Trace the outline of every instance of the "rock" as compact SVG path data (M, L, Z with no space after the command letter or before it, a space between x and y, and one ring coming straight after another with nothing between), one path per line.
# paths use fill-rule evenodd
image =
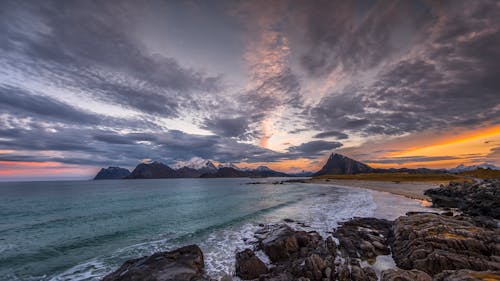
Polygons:
M393 269L389 269L384 271L381 273L381 281L432 281L432 277L430 276L426 273L422 271L418 270L407 270Z
M315 254L314 254L309 257L305 259L305 262L306 270L311 273L311 280L315 280L318 281L322 280L323 272L326 266L325 265L323 259L319 256Z
M128 169L117 167L111 167L111 166L107 168L102 168L94 178L94 180L115 179L123 179L128 176L130 175L130 171Z
M259 276L268 272L266 265L257 257L253 251L249 249L245 249L245 250L236 254L236 275L244 280L248 280L258 278Z
M399 217L393 224L394 238L392 243L393 257L398 267L409 270L417 269L432 275L439 273L444 270L467 269L482 271L491 270L500 270L500 228L484 228L477 225L468 217L457 216L452 217L429 213Z
M487 281L500 280L500 271L482 271L482 272L466 270L459 270L457 271L445 271L435 276L434 279L436 281Z
M314 248L322 239L320 235L314 232L296 231L286 225L273 226L273 227L264 234L256 238L260 239L259 243L260 247L270 259L273 262L283 261L289 259L294 254L299 255L301 248L305 248L306 252L302 254L307 254L307 248Z
M224 274L220 279L220 281L233 281L233 279L230 275L226 274Z
M459 183L451 182L448 186L444 186L434 189L429 189L424 193L432 198L433 206L440 207L458 208L465 213L474 216L488 216L496 219L500 219L500 179L491 179L473 183Z
M190 245L168 252L160 252L153 255L127 261L116 271L104 277L103 281L136 281L140 280L157 281L179 281L208 280L203 275L204 263L203 254L200 248L196 245Z
M346 255L352 258L360 258L364 260L368 259L372 259L379 255L388 255L390 252L388 240L391 236L391 231L392 223L389 221L381 219L369 218L356 218L342 224L342 225L334 231L334 236L338 238L340 250Z

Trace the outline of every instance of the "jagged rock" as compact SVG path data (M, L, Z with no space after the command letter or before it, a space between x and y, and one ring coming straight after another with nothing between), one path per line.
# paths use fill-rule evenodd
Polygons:
M268 273L259 277L259 280L300 280L321 281L334 275L334 264L336 249L334 240L330 237L326 241L316 232L296 231L286 225L272 225L265 227L256 233L259 247L268 255L273 264Z
M309 257L305 259L306 275L310 275L310 280L315 280L319 281L322 280L323 272L323 271L326 267L324 262L322 258L316 254L314 254Z
M210 280L203 277L204 261L203 254L200 248L196 245L190 245L168 252L160 252L153 255L127 261L116 271L104 277L103 281L137 281L141 280L156 281L202 281Z
M430 276L426 273L422 271L418 270L407 270L393 269L389 269L384 271L381 273L381 281L432 281L432 277Z
M367 165L347 157L336 153L332 153L325 165L324 165L320 171L316 172L313 176L319 176L329 174L352 174L372 172L372 168Z
M379 255L388 255L390 252L387 239L391 237L391 231L392 223L389 221L381 219L369 218L356 218L343 223L340 227L335 230L334 235L339 241L339 247L341 251L351 258L372 259Z
M444 270L467 269L482 271L489 270L500 270L500 228L490 229L481 227L473 223L473 220L467 217L452 217L429 213L427 214L422 213L398 218L394 223L394 237L392 245L393 257L398 267L409 270L414 269L421 270L431 275L436 274Z
M246 250L240 252L236 254L236 275L244 280L248 280L258 278L261 274L266 274L268 270L265 264L257 257L253 251L249 249L244 249Z
M260 237L259 245L272 262L282 261L290 258L292 254L301 255L307 254L307 251L301 253L301 248L307 249L308 247L313 248L322 240L321 236L315 232L295 231L287 225L277 225L279 226L274 226L269 230L264 235Z
M130 175L130 171L128 169L117 167L113 167L111 166L107 168L102 168L94 178L94 180L116 179L123 179L128 176Z
M466 270L459 270L457 271L445 271L439 274L434 277L434 281L487 281L500 280L500 271L482 271L482 272Z
M479 182L471 183L466 182L462 183L453 182L446 186L442 186L435 189L429 189L424 194L430 196L435 207L441 207L458 208L465 213L474 216L487 216L500 219L500 179L490 179Z

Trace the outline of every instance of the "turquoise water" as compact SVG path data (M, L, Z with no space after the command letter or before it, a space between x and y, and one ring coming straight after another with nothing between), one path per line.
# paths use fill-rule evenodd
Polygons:
M97 280L118 267L123 261L190 243L198 243L204 251L208 272L216 276L225 272L231 273L234 269L234 252L247 246L252 242L253 234L260 223L276 223L288 218L308 223L305 228L314 229L325 235L340 221L356 216L370 216L376 207L370 192L359 189L349 189L320 185L291 184L273 185L271 179L266 179L270 184L246 185L255 179L235 179L175 179L41 182L0 183L0 280Z

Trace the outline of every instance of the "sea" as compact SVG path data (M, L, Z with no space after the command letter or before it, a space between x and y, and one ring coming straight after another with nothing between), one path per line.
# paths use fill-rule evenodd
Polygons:
M395 195L362 189L320 184L289 183L274 184L284 178L252 179L248 178L220 179L166 179L32 182L0 182L0 280L97 280L116 269L126 260L141 257L159 251L168 251L187 244L199 244L204 254L207 273L216 278L234 272L234 257L236 252L251 247L255 241L254 232L264 224L288 223L292 228L317 231L326 238L338 224L353 217L375 217L393 219L410 211L429 211L417 201ZM264 253L256 253L266 262Z

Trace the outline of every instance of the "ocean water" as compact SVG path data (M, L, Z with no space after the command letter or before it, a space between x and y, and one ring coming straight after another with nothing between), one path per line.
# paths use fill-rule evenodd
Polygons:
M204 252L207 272L215 277L227 273L232 274L234 270L234 255L236 251L249 247L254 240L253 234L259 224L279 223L288 218L305 224L291 223L292 227L316 230L326 237L340 222L356 216L387 216L391 218L410 210L423 210L417 202L397 196L360 189L307 184L292 184L276 185L270 184L277 179L259 179L267 184L246 184L256 179L240 178L236 179L177 179L36 182L0 183L0 280L98 280L121 265L125 260L151 254L157 251L170 250L186 244L197 243ZM383 212L383 202L390 202L391 212ZM258 254L264 259L263 253Z

